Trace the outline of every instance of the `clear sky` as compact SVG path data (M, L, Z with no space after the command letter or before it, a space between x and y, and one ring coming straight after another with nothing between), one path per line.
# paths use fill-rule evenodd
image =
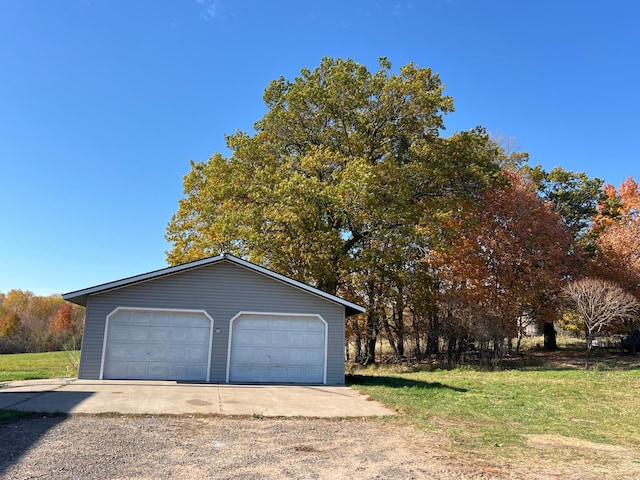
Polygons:
M292 80L304 66L313 70L323 56L351 58L376 71L378 57L386 56L396 69L410 61L438 72L457 110L445 118L447 134L483 125L492 133L517 139L517 144L531 155L531 163L583 172L618 186L629 175L640 181L638 145L640 127L640 2L615 0L502 0L344 0L338 1L266 0L0 0L0 293L18 287L41 295L74 290L165 267L165 229L182 196L182 176L190 170L189 160L202 161L217 151L225 151L224 134L247 130L266 112L261 95L268 83L282 75Z

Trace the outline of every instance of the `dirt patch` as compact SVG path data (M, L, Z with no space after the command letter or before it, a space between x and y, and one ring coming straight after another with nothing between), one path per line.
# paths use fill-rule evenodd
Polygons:
M560 435L526 435L528 445L538 448L570 448L595 451L608 452L613 452L623 454L630 451L624 447L592 442L572 437L568 437Z
M529 456L536 460L536 466L532 471L532 478L540 479L553 478L563 479L572 478L588 480L607 479L640 479L640 457L639 452L629 448L593 442L581 439L559 435L526 435Z

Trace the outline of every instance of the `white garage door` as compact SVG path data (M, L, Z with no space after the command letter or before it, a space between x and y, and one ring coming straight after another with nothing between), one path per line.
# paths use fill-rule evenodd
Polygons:
M232 321L229 363L229 382L302 383L325 383L326 323L318 316L277 316L254 314L243 314Z
M119 309L109 317L105 349L103 379L138 379L207 381L211 331L211 320L203 312L138 310Z

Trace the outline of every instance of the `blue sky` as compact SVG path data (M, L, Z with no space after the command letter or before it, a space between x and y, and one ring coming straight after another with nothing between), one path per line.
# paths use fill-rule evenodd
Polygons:
M217 151L225 151L224 134L247 130L266 112L261 95L268 82L282 75L292 80L303 67L314 68L323 56L349 57L376 70L378 57L386 56L396 68L411 61L438 72L457 110L445 118L448 134L480 125L501 136L515 138L522 150L531 153L531 163L583 172L617 185L630 175L639 180L637 145L640 129L640 3L633 1L496 1L488 0L336 1L312 2L293 0L67 0L62 2L27 0L0 0L0 293L19 287L42 295L70 291L165 267L165 229L182 195L182 176L189 171L189 160L202 161Z

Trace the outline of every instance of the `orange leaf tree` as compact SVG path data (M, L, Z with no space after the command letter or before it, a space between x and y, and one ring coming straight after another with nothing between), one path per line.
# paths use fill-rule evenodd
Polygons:
M603 189L606 195L604 200L599 207L599 213L594 224L594 229L597 233L597 251L594 266L594 274L616 283L640 300L640 190L637 183L630 177L620 185L618 192L612 185L606 185Z
M455 337L463 332L478 342L481 347L493 344L493 355L499 357L504 339L521 338L528 323L552 320L562 281L574 271L578 259L573 251L573 238L550 203L540 199L535 191L535 187L520 174L512 171L504 171L504 185L486 189L482 194L479 208L467 213L467 218L459 220L460 226L447 249L431 253L427 260L435 266L441 279L440 297L443 302L444 315ZM475 218L470 227L463 226L470 216Z

